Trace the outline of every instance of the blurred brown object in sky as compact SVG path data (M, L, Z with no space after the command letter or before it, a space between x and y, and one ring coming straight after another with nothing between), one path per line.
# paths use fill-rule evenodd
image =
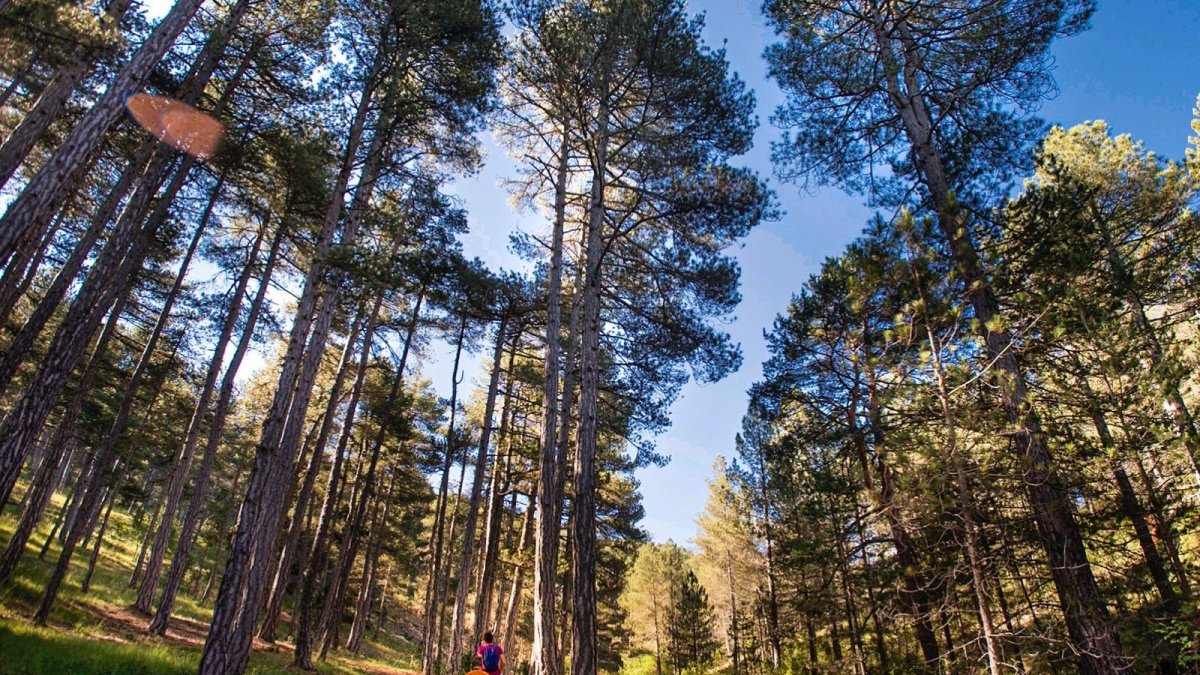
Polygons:
M180 101L160 96L138 93L129 97L126 104L133 117L155 137L177 149L202 159L209 159L218 149L224 133L223 125L213 118Z

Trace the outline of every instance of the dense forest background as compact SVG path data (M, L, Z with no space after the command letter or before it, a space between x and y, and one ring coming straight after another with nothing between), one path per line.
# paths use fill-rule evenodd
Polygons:
M1200 667L1197 410L1200 107L1187 156L1168 160L1100 122L1051 129L1035 114L1053 90L1049 48L1089 27L1091 0L769 0L761 9L775 34L764 55L785 102L772 114L775 186L741 163L758 127L754 96L683 0L329 0L179 0L152 22L135 1L0 0L0 498L0 672L88 672L464 672L483 631L494 631L514 671L537 673L1184 673ZM860 196L879 215L800 289L766 333L771 354L750 394L742 431L714 467L697 537L688 547L648 541L635 471L667 462L653 443L687 382L717 382L744 364L725 324L739 303L739 268L730 251L761 222L784 219L774 192L821 186ZM522 271L494 270L462 253L468 216L449 186L481 167L481 134L493 134L518 168L505 184L514 204L540 223L512 238ZM225 140L216 154L159 141L126 112L137 91L178 100L222 122Z

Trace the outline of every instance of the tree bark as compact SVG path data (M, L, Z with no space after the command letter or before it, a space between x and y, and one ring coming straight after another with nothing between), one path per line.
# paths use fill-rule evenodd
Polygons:
M327 260L344 211L344 198L355 170L376 83L374 79L383 60L377 57L362 91L342 157L341 165L299 300L276 390L263 426L247 488L200 665L201 675L235 672L245 669L252 642L252 634L269 562L255 552L274 541L262 542L276 532L283 510L275 487L286 481L295 458L295 449L282 444L289 417L301 417L311 391L299 388L305 352L323 352L341 275L325 283ZM360 220L350 217L342 230L342 244L353 243ZM355 201L366 198L369 189L355 189ZM324 302L318 316L317 301L322 295ZM373 175L363 167L364 180Z
M384 413L372 443L366 472L361 480L362 490L352 509L345 532L343 553L338 559L332 579L333 583L331 597L324 605L314 633L320 646L320 658L324 658L335 641L345 592L361 541L361 533L367 510L367 506L374 495L377 467L405 378L404 373L419 321L423 293L418 298L407 328L407 335L397 367L396 375L383 406ZM297 666L303 656L311 661L311 654L303 653L297 643Z
M161 178L172 159L168 153L159 153L159 160L151 162L142 185L125 206L123 213L96 261L94 269L112 273L88 275L50 344L47 354L21 400L0 424L0 498L7 499L31 441L43 424L70 371L74 368L86 347L87 338L115 299L124 282L141 264L157 229L168 216L171 205L195 163L194 158L184 159L169 185L148 217L142 220ZM206 48L198 75L192 79L192 94L199 95L195 88L209 79L219 60L219 55ZM220 115L249 64L244 58L237 75L230 80L214 110L215 115ZM0 223L4 223L16 207L15 201ZM193 1L180 0L176 8ZM209 45L222 42L214 38ZM247 0L239 0L239 5L245 5Z
M504 629L504 645L514 645L516 626L518 621L517 616L520 608L525 572L525 566L518 561L508 599L503 623ZM518 560L529 549L533 519L536 507L536 496L531 496L530 501L523 519L520 540L517 549Z
M458 567L454 614L452 630L450 658L460 658L463 648L466 606L471 583L475 549L475 537L483 483L486 472L489 447L500 375L503 365L503 353L507 338L507 329L510 318L507 310L498 323L493 356L493 362L488 386L479 446L475 458L471 491L469 495L464 530L464 541Z
M186 267L182 263L174 285L167 297L126 387L124 394L106 434L96 449L93 461L94 469L88 480L75 521L68 530L58 559L33 618L36 625L45 625L61 584L67 573L76 546L90 533L101 508L103 498L111 488L108 484L110 474L119 463L118 445L123 438L128 420L141 388L141 383L153 361L158 342L169 319L176 295L186 274ZM168 374L165 369L156 379L152 401L156 398ZM177 345L172 350L169 361L174 361ZM147 242L143 240L136 248L145 249ZM143 256L145 251L138 251L138 258ZM122 274L131 274L130 270Z
M441 570L444 547L445 519L449 496L449 479L454 457L454 433L456 417L459 380L459 367L467 323L465 312L460 320L451 378L450 408L442 473L430 545L431 564L426 588L422 659L422 675L432 675L436 670L435 637L442 603L440 595L441 585Z
M346 647L356 653L360 650L369 612L371 599L376 582L378 559L381 553L386 528L394 495L397 476L400 469L393 466L391 479L384 497L382 510L376 501L376 513L370 535L370 541L368 545L368 554L365 560L362 581L356 602L353 621Z
M102 545L107 529L112 510L115 503L117 490L115 486L108 490L105 500L107 504L104 511L99 530L96 535L94 545L84 578L81 583L81 591L86 594L90 589L90 583L95 571Z
M257 234L244 270L239 277L212 357L201 393L196 402L184 439L174 457L171 477L162 504L162 513L134 605L135 609L144 614L150 613L164 558L191 466L191 462L205 422L226 350L236 326L237 321L266 229L265 224ZM189 261L205 224L211 215L225 178L222 174L185 260Z
M303 529L303 520L328 439L331 433L346 375L354 361L354 348L357 343L360 319L347 339L331 391L325 414L315 443L314 450L294 507L287 539L283 547L259 635L260 639L270 643L275 641L278 622L287 588L293 560L300 543L300 535ZM350 410L357 409L366 367L383 298L380 293L367 319L362 350L349 402ZM348 412L343 429L347 436L354 420L353 413Z
M73 129L0 219L0 264L6 263L21 244L42 227L59 203L65 190L76 181L87 165L87 157L99 146L107 132L123 113L125 100L131 92L138 91L202 4L204 0L178 0L119 72L107 89Z
M69 445L77 443L77 425L86 398L90 395L94 381L110 341L115 335L126 304L125 300L120 300L113 309L96 343L80 381L55 431L41 475L35 479L27 505L0 559L0 584L7 583L18 565L30 538L49 505L55 489L54 479ZM59 514L60 520L65 518L67 507L65 503ZM47 540L47 545L54 537L53 531ZM58 457L54 462L50 462L51 457Z
M938 225L956 263L979 329L994 363L1001 401L1011 425L1018 431L1012 435L1017 456L1022 460L1026 495L1037 529L1039 542L1045 551L1080 671L1084 675L1116 674L1126 669L1128 662L1096 582L1075 515L1043 433L1039 416L1030 401L1023 369L1016 355L1009 349L1013 336L1002 326L1000 306L971 239L967 219L956 202L934 134L935 122L926 104L917 75L919 53L904 19L894 20L895 39L884 30L881 18L877 23L876 39L884 53L889 98L902 120L913 154L914 162L935 206Z
M74 49L70 57L71 63L56 74L42 91L34 105L0 147L0 187L5 186L37 142L43 135L85 76L92 70L99 55L96 49L81 44ZM108 27L118 26L133 0L112 0L106 8L102 22Z
M596 508L597 402L599 386L599 338L601 326L601 309L600 305L603 231L605 216L605 187L607 180L607 156L609 113L607 89L601 92L597 131L594 138L593 173L588 217L586 269L582 314L580 418L574 467L574 495L572 521L572 562L573 604L571 673L596 673L597 613L595 591L596 546Z
M512 459L511 424L513 391L515 380L513 366L522 331L515 331L506 369L504 401L500 416L497 447L504 446L505 478L501 478L499 449L490 478L482 560L480 567L474 611L476 633L489 629L495 632L496 626L485 625L491 615L497 572L496 568L499 554L503 506L503 491L509 487Z
M236 376L241 364L253 341L253 334L263 309L273 273L285 238L282 226L276 233L243 331L223 377L200 465L197 470L187 511L183 519L162 592L148 631L161 636L165 635L174 602L188 562L188 557L198 527L208 483L232 397Z
M559 151L555 188L554 214L550 267L548 277L546 330L541 429L539 436L538 473L535 500L543 506L539 513L535 541L533 638L531 648L531 675L558 675L558 651L554 629L557 588L558 540L561 526L561 512L553 508L558 477L565 469L557 462L558 452L557 440L561 326L561 286L567 181L569 177L569 131L564 122Z

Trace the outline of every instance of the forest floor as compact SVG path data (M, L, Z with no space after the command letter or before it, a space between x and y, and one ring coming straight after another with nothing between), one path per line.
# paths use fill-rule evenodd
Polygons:
M114 508L88 594L80 590L91 548L75 552L71 574L64 583L46 628L33 627L30 618L59 551L53 543L43 561L37 556L62 499L57 495L44 523L30 540L29 548L11 583L0 587L0 675L54 673L66 675L192 673L196 672L212 609L187 591L202 585L186 579L165 638L146 633L149 618L131 609L137 590L127 586L142 533L127 513ZM335 652L317 666L319 674L415 675L417 648L382 634L374 636L369 628L361 654ZM291 644L283 640L269 645L256 639L248 673L301 672L291 666ZM10 504L0 516L0 542L7 543L14 527L16 509ZM289 617L284 614L280 631L286 635ZM208 551L195 554L200 562L209 560Z

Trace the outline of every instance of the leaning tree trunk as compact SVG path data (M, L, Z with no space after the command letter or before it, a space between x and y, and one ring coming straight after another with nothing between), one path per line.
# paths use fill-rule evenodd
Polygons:
M356 653L360 650L370 608L370 602L376 582L378 559L381 554L385 532L395 491L396 482L399 471L398 467L393 466L391 480L380 511L378 500L375 506L377 513L371 530L367 556L365 560L361 587L356 601L353 621L346 647Z
M146 344L131 376L108 431L95 451L95 471L91 477L80 507L80 516L90 519L99 507L98 499L106 488L104 484L117 461L117 446L123 438L128 421L144 378L153 360L157 347L183 285L191 260L211 214L211 209L218 196L214 190L208 209L197 226L196 233L181 263L173 285L168 293ZM58 589L68 570L75 547L86 530L74 525L67 532L67 536L34 618L35 624L44 625L55 600ZM141 239L131 253L139 259L144 257L150 233L158 228L152 219L142 228ZM165 371L160 380L166 377Z
M509 427L511 423L513 390L516 379L513 375L514 361L522 331L515 331L512 347L509 352L503 405L500 416L500 427L498 431L497 447L504 446L505 479L501 480L501 462L499 450L491 473L488 494L488 503L484 526L485 532L482 557L476 590L474 613L476 634L489 628L486 624L490 620L500 545L503 504L503 493L511 477L512 451L511 433Z
M162 506L163 498L154 499L152 492L147 495L154 502L154 509L146 525L146 530L143 536L127 586L129 588L133 588L138 585L143 572L147 554L152 544L154 535L158 527Z
M252 247L247 263L237 282L208 370L202 391L196 402L184 439L174 457L171 476L162 505L162 513L134 605L136 610L145 614L150 613L168 543L190 470L191 461L204 425L227 347L234 331L265 231L265 226L259 230ZM215 189L203 222L207 222L224 179L224 174ZM195 245L195 239L189 257Z
M588 219L585 280L582 312L583 326L580 355L581 370L580 419L574 468L574 495L572 519L572 540L573 552L571 572L573 587L571 673L596 673L597 612L595 590L596 554L596 503L597 405L599 385L599 340L601 325L601 280L603 229L605 218L604 191L607 179L607 155L609 112L607 91L601 92L593 159L594 163Z
M498 324L491 372L488 387L479 445L474 464L472 488L469 495L464 530L464 542L458 566L454 613L451 635L450 659L459 659L463 646L466 606L471 583L475 549L475 539L482 488L485 475L495 407L503 361L503 353L507 338L508 315L507 311ZM454 661L448 661L447 666L452 668Z
M121 299L113 309L96 343L80 381L57 427L45 460L42 473L35 479L27 505L0 558L0 584L7 583L15 570L34 531L49 505L54 492L54 478L68 446L77 442L77 425L85 400L91 393L93 383L109 343L116 333L126 302ZM65 516L67 505L63 504L61 516ZM47 540L53 539L53 533Z
M432 675L436 669L435 637L441 605L440 584L445 532L445 518L449 497L449 481L454 455L454 438L459 380L459 368L468 318L465 313L461 316L451 376L451 394L449 402L449 417L440 486L430 543L430 568L426 586L425 603L425 614L423 628L422 675Z
M533 519L536 508L536 496L531 496L522 524L520 539L516 552L518 560L506 606L503 623L504 645L513 645L523 590L525 574L525 566L521 561L529 548Z
M554 505L558 475L565 469L556 462L557 448L561 323L562 266L567 184L569 177L569 132L564 122L559 152L555 187L554 216L550 266L548 277L546 330L541 427L539 436L538 471L535 500L542 505ZM559 662L555 631L555 608L557 593L558 542L561 525L559 512L552 508L544 508L539 512L535 539L533 640L531 647L531 675L557 675Z
M362 317L353 327L344 347L327 406L304 479L298 493L287 537L283 547L259 635L260 639L270 643L275 641L277 628L296 551L301 542L300 537L310 498L339 405L346 375L354 361L354 351ZM376 300L366 326L362 352L356 377L352 387L349 410L357 408L366 366L382 301L381 294ZM347 432L352 427L354 415L348 412L343 429Z
M98 257L93 269L102 273L88 275L53 339L47 354L21 400L0 425L0 502L7 499L32 440L44 423L70 372L76 365L86 347L87 338L113 303L124 280L139 267L159 226L166 220L172 203L196 162L191 156L183 160L165 191L149 215L142 220L163 175L172 160L170 153L162 152L148 168L143 184L125 206L121 217ZM201 80L206 82L216 68L218 56L210 52L201 61L201 71L194 79L190 94L195 94ZM213 112L220 116L250 62L244 59L237 74L225 89ZM14 201L4 219L17 207Z
M34 105L0 147L0 187L5 186L32 149L49 127L65 104L87 74L92 70L99 55L95 48L80 43L72 52L70 59L71 63L56 74L42 91ZM102 22L108 27L118 26L133 0L112 0L106 8Z
M87 164L87 158L100 144L108 131L123 113L125 101L131 92L138 91L202 4L204 0L178 0L120 71L104 92L0 218L0 264L6 263L20 245L41 229L57 207L65 191L77 181Z
M0 326L7 326L11 314L22 297L26 296L33 284L53 242L60 232L71 205L67 204L58 214L40 241L36 242L36 249L31 246L22 248L17 257L11 259L0 278Z
M284 508L275 495L277 485L286 482L294 461L295 449L281 445L289 416L296 417L311 393L298 388L305 352L322 352L337 295L336 285L330 293L325 290L328 257L341 222L345 196L356 167L374 89L373 79L381 65L377 58L359 101L343 154L341 165L301 293L275 393L263 425L238 522L201 661L200 673L207 675L240 671L245 668L251 647L253 626L260 606L257 596L261 594L268 561L254 555L263 545L270 547ZM346 245L354 241L358 222L351 218L343 230L341 242ZM317 302L321 295L327 301L318 317ZM335 273L327 283L337 285L341 276ZM300 407L294 405L293 392L302 400Z
M236 376L241 364L253 341L253 334L263 309L273 273L279 257L284 238L284 230L281 226L276 234L243 330L237 346L224 375L211 421L201 462L196 474L187 510L185 514L159 602L148 629L152 634L165 635L172 609L187 565L189 553L198 527L211 470L220 441L233 392Z
M1041 421L1031 401L1022 365L1010 348L1012 336L999 319L1002 311L970 235L968 220L955 199L940 150L934 137L935 121L925 100L918 77L917 51L908 24L898 20L894 38L880 27L876 37L881 48L889 54L887 85L891 101L901 119L918 172L934 203L936 220L960 274L978 326L993 362L1002 405L1010 422L1019 432L1012 435L1016 454L1023 464L1023 481L1039 541L1047 557L1079 669L1083 675L1104 675L1123 672L1129 664L1092 570L1074 510L1041 427Z
M71 287L75 285L80 272L126 196L145 171L155 149L153 143L145 143L136 152L104 200L92 215L88 225L74 244L70 253L55 272L55 276L7 347L5 354L0 359L0 394L7 390L13 375L26 359L37 338L56 313ZM0 323L7 323L18 296L14 293L5 296L5 301L0 307ZM89 273L104 273L104 269L93 265ZM20 258L10 260L10 267L20 265ZM26 246L20 257L31 253Z
M106 501L107 505L104 511L99 530L96 534L93 549L89 560L84 578L81 583L81 592L86 593L90 591L90 585L98 560L111 515L116 499L117 488L115 486L107 491Z
M361 481L362 490L352 510L346 532L350 535L342 554L338 559L332 579L332 592L327 598L318 621L314 635L319 637L320 657L324 659L336 636L345 592L361 540L360 533L364 523L367 506L373 496L378 463L405 379L404 374L418 326L423 295L419 295L407 328L407 334L397 367L396 375L383 406L384 413L372 443L367 470ZM297 645L297 662L303 656L311 660L311 653L301 655L299 645Z
M937 391L947 435L946 455L954 466L960 511L966 538L966 547L972 582L984 642L988 668L990 675L1000 675L1002 658L996 636L983 568L978 529L975 519L975 506L966 471L966 460L960 453L957 442L957 421L954 414L941 357L942 346L936 338L932 328L927 325L926 329L937 385Z

